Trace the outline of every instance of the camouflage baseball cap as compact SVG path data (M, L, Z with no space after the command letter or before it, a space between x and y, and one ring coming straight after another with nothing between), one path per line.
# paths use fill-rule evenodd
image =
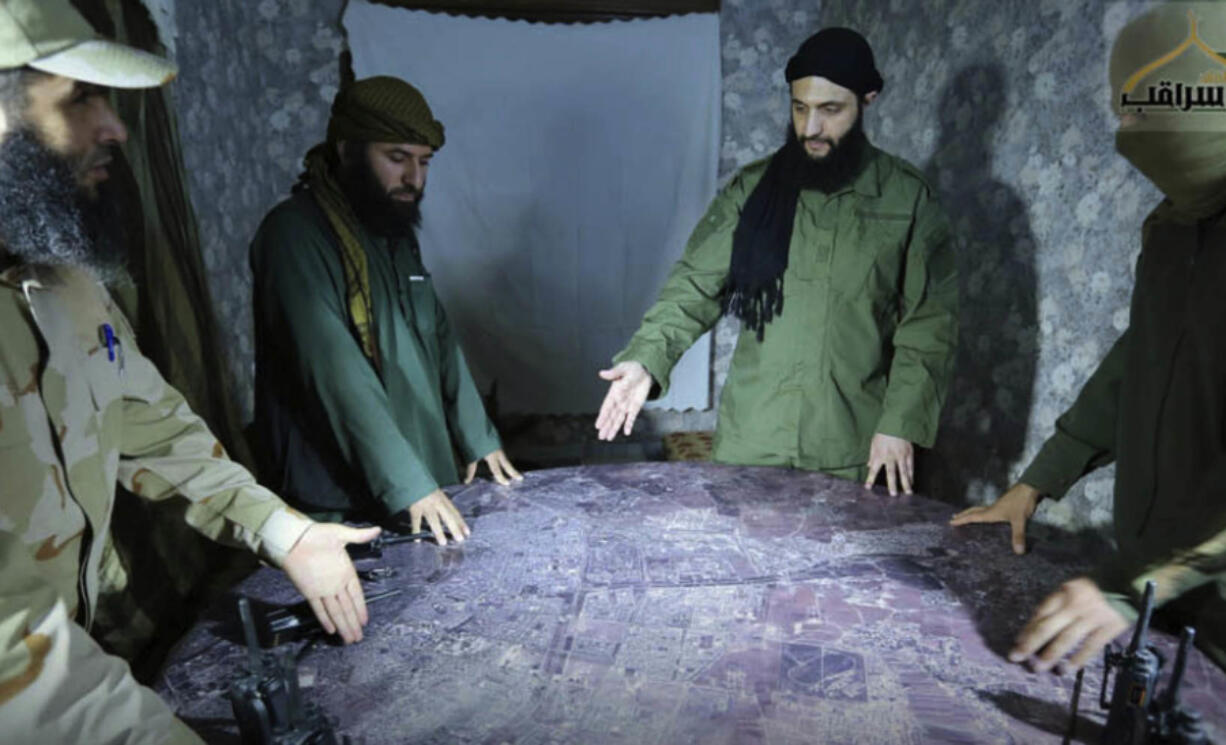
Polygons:
M159 86L171 80L178 71L173 62L138 49L101 38L68 0L0 0L0 70L25 66L81 81L115 88L142 88Z

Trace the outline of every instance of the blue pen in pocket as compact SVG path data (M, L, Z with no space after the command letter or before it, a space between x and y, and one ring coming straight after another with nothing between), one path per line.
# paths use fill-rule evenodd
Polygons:
M100 335L107 349L108 362L118 362L119 371L123 373L124 365L122 343L116 335L112 326L108 323L103 323L100 328Z

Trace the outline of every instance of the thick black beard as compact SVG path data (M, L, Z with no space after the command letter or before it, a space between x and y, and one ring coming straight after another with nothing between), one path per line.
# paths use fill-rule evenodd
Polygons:
M91 272L104 282L115 283L125 279L121 233L115 229L119 219L102 216L114 212L112 200L101 195L95 204L86 198L77 184L70 163L42 143L33 131L22 127L0 140L0 246L26 264L43 268L78 267Z
M346 157L340 168L339 179L340 185L359 221L374 234L391 239L415 236L421 220L420 205L424 198L424 190L418 194L417 199L409 203L394 200L382 187L363 152L358 152L355 157Z
M864 153L869 143L863 128L863 116L861 110L853 125L838 143L832 146L828 154L819 160L809 157L791 124L787 125L785 150L794 167L785 171L796 175L801 189L815 189L828 194L841 190L852 182L860 173Z
M114 177L100 183L96 188L96 196L90 198L78 189L78 203L82 213L87 233L93 245L94 261L125 273L128 266L129 237L125 217L129 213L139 215L140 203L135 194L127 195L121 193L121 185ZM119 159L117 152L112 159Z

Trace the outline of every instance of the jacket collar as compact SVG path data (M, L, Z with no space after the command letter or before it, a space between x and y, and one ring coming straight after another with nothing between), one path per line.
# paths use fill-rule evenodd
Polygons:
M884 174L884 159L881 151L870 143L866 143L858 173L850 182L834 192L822 195L827 198L831 198L847 193L854 193L871 198L879 198L882 192L881 185ZM805 194L811 190L805 190ZM816 191L812 193L822 193Z
M882 165L881 151L869 143L866 143L860 171L850 184L838 192L853 191L860 195L872 198L877 198L881 196Z

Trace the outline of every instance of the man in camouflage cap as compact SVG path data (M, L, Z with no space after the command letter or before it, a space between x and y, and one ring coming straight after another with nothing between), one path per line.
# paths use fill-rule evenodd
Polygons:
M186 521L207 536L245 546L283 568L314 609L324 627L356 642L367 617L361 587L343 546L372 539L378 531L315 523L292 510L226 457L219 443L138 349L131 329L98 280L120 273L93 237L81 206L107 177L111 149L126 140L126 131L109 104L108 89L153 87L169 81L177 70L169 61L99 38L66 0L0 0L0 575L0 732L5 743L109 742L201 742L153 693L137 684L124 661L106 654L90 637L117 482L151 501L180 496L190 501Z
M444 131L418 90L400 79L381 75L344 85L334 101L326 141L308 151L303 174L291 197L275 207L264 220L251 246L256 332L256 425L266 452L267 477L291 503L312 514L400 520L405 512L412 532L426 526L441 544L464 540L470 529L441 487L458 482L457 452L467 466L465 480L471 480L482 459L500 484L521 478L503 451L422 261L416 234L428 167L436 150L444 144Z

